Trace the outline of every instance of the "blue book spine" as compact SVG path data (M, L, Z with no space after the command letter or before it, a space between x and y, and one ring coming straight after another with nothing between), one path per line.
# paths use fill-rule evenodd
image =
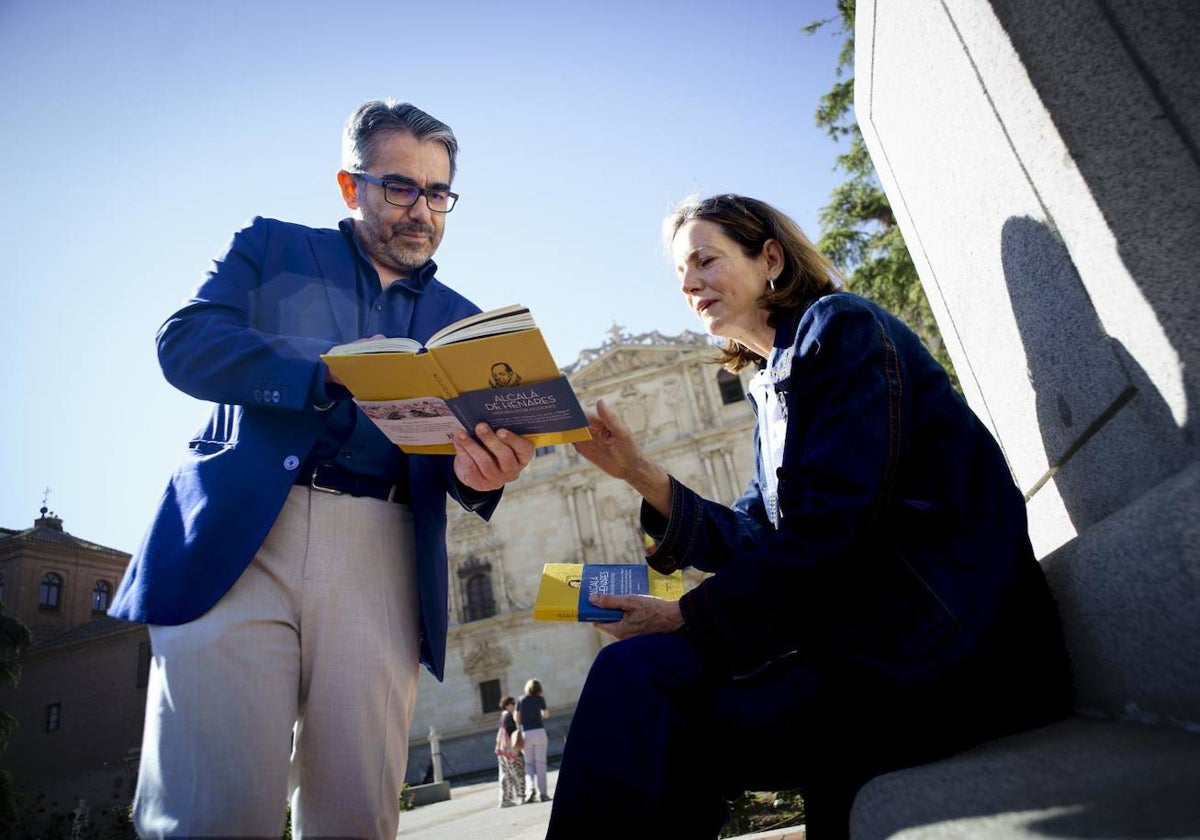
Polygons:
M597 607L589 603L590 596L598 594L612 594L617 595L649 593L649 579L647 566L636 564L585 564L582 574L578 610L579 621L598 622L614 622L622 619L623 611Z

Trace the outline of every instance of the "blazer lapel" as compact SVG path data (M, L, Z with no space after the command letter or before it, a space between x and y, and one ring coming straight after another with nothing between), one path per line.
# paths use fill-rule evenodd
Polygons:
M321 275L333 314L343 341L348 342L358 338L358 316L356 284L357 268L351 246L346 241L340 230L314 231L309 237L310 246Z

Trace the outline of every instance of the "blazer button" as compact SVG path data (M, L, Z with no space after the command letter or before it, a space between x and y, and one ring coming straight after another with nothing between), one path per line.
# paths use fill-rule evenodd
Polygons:
M273 391L271 396L272 402L277 403L280 401L280 392L277 390Z
M255 389L253 393L255 401L260 401L261 403L263 397L263 393L261 389Z
M293 471L297 469L300 463L300 459L294 455L289 455L284 460L283 465L286 470Z

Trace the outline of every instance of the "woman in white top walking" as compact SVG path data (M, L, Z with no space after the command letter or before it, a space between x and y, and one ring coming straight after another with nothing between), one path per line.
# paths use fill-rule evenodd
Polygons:
M550 715L543 693L542 685L538 679L534 678L527 681L524 687L524 694L518 699L515 717L525 736L524 752L528 794L525 803L550 801L547 786L547 756L548 736L543 723Z

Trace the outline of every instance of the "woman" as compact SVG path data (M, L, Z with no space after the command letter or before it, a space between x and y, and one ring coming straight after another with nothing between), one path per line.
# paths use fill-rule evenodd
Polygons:
M494 751L497 757L500 788L499 807L511 807L522 803L524 799L525 781L525 764L523 754L523 739L514 716L516 701L512 696L506 696L501 703L502 714L496 735Z
M524 750L528 783L528 796L525 801L529 803L537 801L547 802L551 800L547 787L547 756L548 738L544 725L544 720L549 718L550 714L544 698L542 684L535 678L527 681L524 687L524 693L517 702L516 719L524 734L525 744Z
M709 333L725 340L721 361L729 371L756 366L749 393L758 418L754 441L756 476L731 508L703 499L645 456L616 413L601 401L589 419L594 440L575 445L583 456L642 494L641 525L658 543L646 560L662 573L689 566L714 573L676 603L639 596L597 596L592 602L625 611L622 621L597 627L622 641L604 648L594 662L572 721L547 838L584 837L589 825L619 826L624 837L716 837L727 813L723 801L745 790L803 789L809 838L846 837L853 794L870 776L1064 716L1071 706L1069 678L1056 611L1028 541L1023 500L995 442L952 387L946 374L903 323L867 300L838 290L835 270L788 217L759 200L726 195L684 202L667 217L663 233L688 303Z

